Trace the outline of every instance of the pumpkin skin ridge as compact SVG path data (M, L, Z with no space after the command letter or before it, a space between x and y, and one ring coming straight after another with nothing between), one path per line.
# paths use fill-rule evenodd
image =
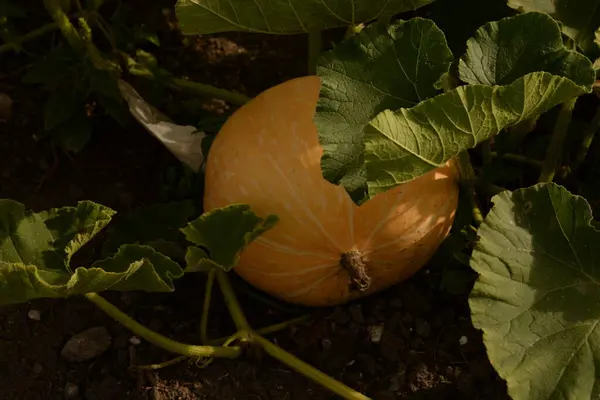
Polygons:
M312 118L315 114L320 85L319 77L312 76L293 79L268 89L237 110L224 125L213 143L207 158L206 172L205 211L233 203L248 203L258 215L277 214L281 220L276 226L253 241L242 253L234 271L253 286L285 301L310 306L331 306L369 295L400 282L413 274L424 265L450 231L458 200L457 171L453 162L375 196L359 207L352 201L344 189L325 180L320 169L321 148L318 142L318 134ZM363 292L349 290L349 275L339 264L342 254L357 249L366 259L366 267L372 280L370 288ZM319 264L332 266L312 271L308 269ZM411 227L419 226L419 232L411 232ZM391 244L381 242L395 237ZM326 234L319 233L319 224ZM272 159L265 163L266 154ZM242 193L242 185L249 194ZM312 221L304 213L312 214ZM273 165L280 167L277 174Z

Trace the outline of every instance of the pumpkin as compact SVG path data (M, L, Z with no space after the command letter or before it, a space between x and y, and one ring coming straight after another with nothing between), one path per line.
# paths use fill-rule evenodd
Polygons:
M259 217L275 213L280 219L274 227L253 241L243 250L234 271L255 287L286 301L309 306L327 306L339 304L385 289L411 276L426 263L449 233L458 203L458 170L454 160L421 176L375 196L357 207L342 186L332 184L323 177L320 164L322 152L316 127L313 121L321 85L318 76L306 76L287 81L268 89L234 112L222 127L212 144L206 160L204 206L206 211L236 203L247 203Z

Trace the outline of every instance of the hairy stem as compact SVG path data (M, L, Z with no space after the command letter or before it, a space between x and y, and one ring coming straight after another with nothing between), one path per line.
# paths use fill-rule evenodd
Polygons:
M312 31L308 33L308 75L317 75L317 70L318 60L320 56L322 49L323 44L322 35L321 31Z
M124 313L118 308L96 293L89 293L84 296L107 314L122 325L147 341L170 352L193 358L206 357L211 357L235 359L241 356L242 352L241 348L237 347L200 346L181 343L161 335L154 331L139 323Z
M537 182L551 182L554 178L560 159L563 147L564 140L566 136L571 119L571 115L575 105L577 98L575 97L563 103L554 128L550 144L547 150L545 158L542 165L542 169Z
M589 150L597 132L600 127L600 105L596 111L589 126L587 128L584 133L584 136L581 145L573 163L572 164L569 169L569 173L573 173L578 170L581 165L587 156Z
M200 332L201 340L203 344L208 344L208 336L207 331L209 311L210 309L211 298L215 277L215 270L211 269L207 275L207 280L205 290L205 294L203 302L203 306L201 318Z
M250 97L243 95L243 94L230 91L213 86L179 78L171 78L163 80L161 78L160 82L176 90L183 90L200 95L204 97L211 97L220 99L235 105L242 105L250 101ZM132 75L158 81L160 79L153 74L150 70L138 66L129 69L129 73Z
M349 25L346 31L344 36L344 40L348 39L356 34L360 33L363 29L364 28L364 24L360 23L362 24L355 24Z
M11 51L19 49L20 45L26 42L42 36L47 33L54 31L59 28L56 23L52 23L43 26L17 38L11 42L0 45L0 54Z
M217 269L216 274L216 278L224 298L226 305L239 332L249 332L252 330L243 312L226 272Z
M271 325L255 330L256 334L265 335L277 332L287 328L293 325L298 324L305 321L311 317L308 315L303 316ZM212 340L206 343L208 344L216 346L224 344L230 337L223 337Z
M97 68L110 71L119 74L122 72L117 64L110 62L103 58L100 52L90 40L86 40L80 36L78 32L71 23L68 16L64 13L60 6L59 0L45 0L46 8L70 45L77 51L83 55L87 55ZM172 88L186 90L207 97L212 97L221 99L235 105L242 105L248 102L250 98L241 94L222 89L209 85L199 83L179 78L166 79L166 85ZM143 77L149 79L156 80L157 78L149 69L133 67L128 72L132 75ZM86 25L85 20L80 20L85 29Z
M476 176L469 158L469 154L466 150L458 154L459 169L461 177L461 184L464 190L466 190L472 211L472 216L477 226L479 226L483 221L483 215L479 206L476 194L474 189L476 181Z
M317 369L293 355L285 351L260 335L253 333L251 339L262 347L266 353L317 383L325 387L342 398L348 400L370 400L369 398L345 385Z
M509 161L525 164L534 167L541 168L543 163L538 160L531 159L520 154L509 153L499 154L493 151L491 154L492 157L497 157Z

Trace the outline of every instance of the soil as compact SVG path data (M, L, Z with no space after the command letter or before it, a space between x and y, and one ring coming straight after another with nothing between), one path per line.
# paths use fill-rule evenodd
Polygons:
M430 265L407 281L377 295L341 307L308 310L278 302L256 292L234 276L234 284L253 327L261 327L309 313L309 320L267 337L278 345L373 399L508 399L504 382L497 375L487 359L480 332L472 327L467 301L467 289L453 295L442 289L443 265ZM154 370L139 370L131 367L167 361L174 357L148 343L132 338L132 334L83 298L34 301L0 309L0 400L86 399L91 400L131 399L192 399L239 400L336 399L334 395L266 355L250 353L239 360L215 360L207 365L184 362ZM179 196L165 188L166 171L178 171L179 162L136 123L125 129L109 117L96 117L91 141L80 153L68 156L47 141L37 141L32 137L43 130L42 92L34 86L19 83L25 55L3 55L0 70L0 92L9 94L14 101L14 118L8 123L0 123L0 198L14 199L35 210L71 205L82 199L94 200L125 214L142 206L168 201ZM291 77L305 74L305 37L226 34L198 38L184 52L165 43L157 59L173 73L251 95ZM204 276L195 275L178 282L174 294L106 293L107 298L131 316L168 337L192 343L198 342ZM60 355L64 345L73 335L92 327L105 327L111 338L110 348L99 356L85 362L69 362ZM219 296L215 295L210 321L210 337L215 338L233 333L233 326ZM174 34L164 34L166 42L180 43ZM166 107L165 112L178 118L176 107ZM147 6L147 15L162 15L160 11ZM86 257L97 255L99 246L92 246ZM378 329L382 337L373 338ZM200 192L190 196L201 198Z

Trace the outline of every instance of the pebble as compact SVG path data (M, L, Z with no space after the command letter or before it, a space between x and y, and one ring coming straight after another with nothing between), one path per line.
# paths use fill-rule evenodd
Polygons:
M73 362L82 362L90 360L97 357L106 351L111 345L112 340L105 327L94 327L81 332L75 335L66 343L61 352L61 356L67 360Z
M77 398L79 395L79 386L76 384L71 382L67 382L65 386L64 393L64 398L68 400Z
M28 313L28 318L35 321L40 321L41 319L41 314L39 310L31 309Z
M379 343L381 340L384 330L384 324L380 324L378 325L371 325L368 327L370 339L372 343Z

